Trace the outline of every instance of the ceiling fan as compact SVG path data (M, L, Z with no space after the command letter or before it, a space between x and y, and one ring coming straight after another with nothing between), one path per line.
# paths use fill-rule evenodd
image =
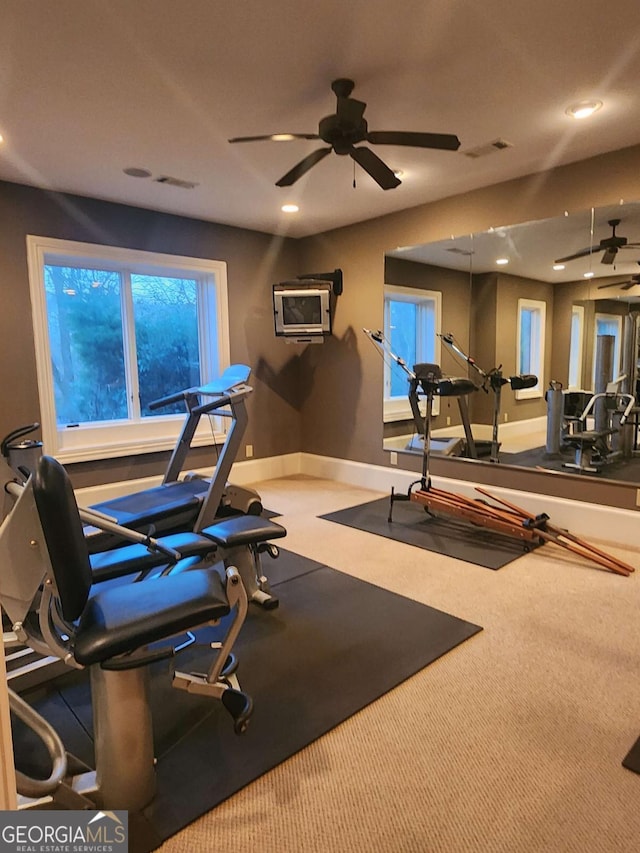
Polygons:
M611 287L618 287L623 290L628 290L635 286L640 286L640 274L636 274L631 277L631 279L625 282L618 282L606 284L598 286L598 289L603 289Z
M302 160L276 182L276 186L290 186L332 151L339 155L348 155L356 162L385 190L397 187L401 182L391 169L370 149L364 146L358 147L359 143L366 142L376 145L395 145L456 151L461 144L457 136L449 134L391 131L370 131L363 115L367 104L349 97L355 85L352 80L341 78L332 82L331 87L337 98L336 113L320 120L318 134L277 133L269 135L231 138L230 143L270 140L275 141L289 141L295 139L321 139L329 146L317 149Z
M629 243L626 237L616 236L616 228L620 223L621 219L612 219L607 222L612 228L612 236L600 240L599 244L588 247L573 254L556 260L555 263L561 263L587 256L600 251L605 252L600 263L609 264L614 263L617 254L620 249L640 248L640 243Z

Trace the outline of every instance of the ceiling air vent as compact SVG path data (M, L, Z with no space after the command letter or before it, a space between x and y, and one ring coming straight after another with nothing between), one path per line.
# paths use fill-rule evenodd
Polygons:
M513 147L513 144L501 138L499 138L493 141L462 152L466 156L475 159L503 150L507 148Z
M160 183L165 184L176 187L187 189L192 189L199 185L198 184L190 181L183 180L178 178L167 176L162 176L155 179L155 181Z

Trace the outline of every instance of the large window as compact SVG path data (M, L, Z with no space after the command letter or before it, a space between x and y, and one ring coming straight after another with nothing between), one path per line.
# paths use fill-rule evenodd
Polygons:
M410 371L418 363L440 363L440 340L436 333L440 327L441 305L441 293L435 292L384 285L384 334L392 351L404 360ZM384 421L407 419L412 416L408 400L408 377L405 371L394 362L385 361L384 382ZM437 414L438 402L437 397L434 401L434 414Z
M67 462L171 448L185 416L182 403L153 412L148 405L158 398L209 381L229 364L225 263L28 236L27 242L44 450ZM207 440L203 432L195 443Z
M537 376L538 382L534 387L515 391L516 399L521 399L541 397L544 384L544 362L546 311L546 303L542 301L523 299L518 299L517 335L517 370L519 374L531 374Z

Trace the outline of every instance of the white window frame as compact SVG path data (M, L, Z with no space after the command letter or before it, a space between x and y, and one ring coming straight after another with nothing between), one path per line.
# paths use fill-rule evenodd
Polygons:
M213 379L230 364L227 280L226 262L194 258L27 235L27 253L43 445L44 451L65 463L117 457L173 449L184 420L184 415L167 415L123 422L98 422L71 428L59 428L56 421L53 374L50 355L50 345L44 274L44 266L52 263L166 277L186 277L198 281L198 320L201 378L203 384ZM212 432L210 425L204 423L194 438L193 445L211 444L220 440L219 427ZM212 316L215 320L216 347L210 332ZM182 389L167 389L168 394Z
M521 372L520 358L522 338L522 315L524 310L533 312L536 319L536 329L532 330L531 361L527 372L535 375L539 378L537 384L531 388L517 390L514 392L516 400L539 398L543 396L544 378L545 343L546 317L546 304L543 300L518 299L516 359L517 373Z
M384 328L386 333L388 326L388 300L410 302L420 306L421 303L432 303L435 316L434 325L436 330L441 328L442 296L441 292L384 284ZM387 390L390 386L390 377L391 365L385 361L383 384L383 415L384 423L412 419L413 415L408 398L408 377L407 380L407 394L403 397L387 397ZM435 363L440 364L441 360L441 343L440 339L436 333L434 343ZM438 397L434 397L432 411L433 416L439 414L440 401ZM420 399L420 411L424 415L424 399ZM407 365L410 371L413 365Z
M613 373L612 380L617 379L621 372L622 346L623 322L622 315L600 312L596 312L594 316L593 337L592 387L595 392L596 382L597 339L598 337L598 320L613 322L616 327L612 371Z
M584 352L585 312L584 306L576 305L572 305L570 343L568 377L568 390L582 390L583 381L582 376Z

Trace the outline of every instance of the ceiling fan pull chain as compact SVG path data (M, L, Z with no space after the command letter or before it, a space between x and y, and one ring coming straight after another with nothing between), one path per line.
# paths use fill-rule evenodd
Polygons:
M353 181L352 185L355 190L356 188L356 164L354 159L353 162Z

